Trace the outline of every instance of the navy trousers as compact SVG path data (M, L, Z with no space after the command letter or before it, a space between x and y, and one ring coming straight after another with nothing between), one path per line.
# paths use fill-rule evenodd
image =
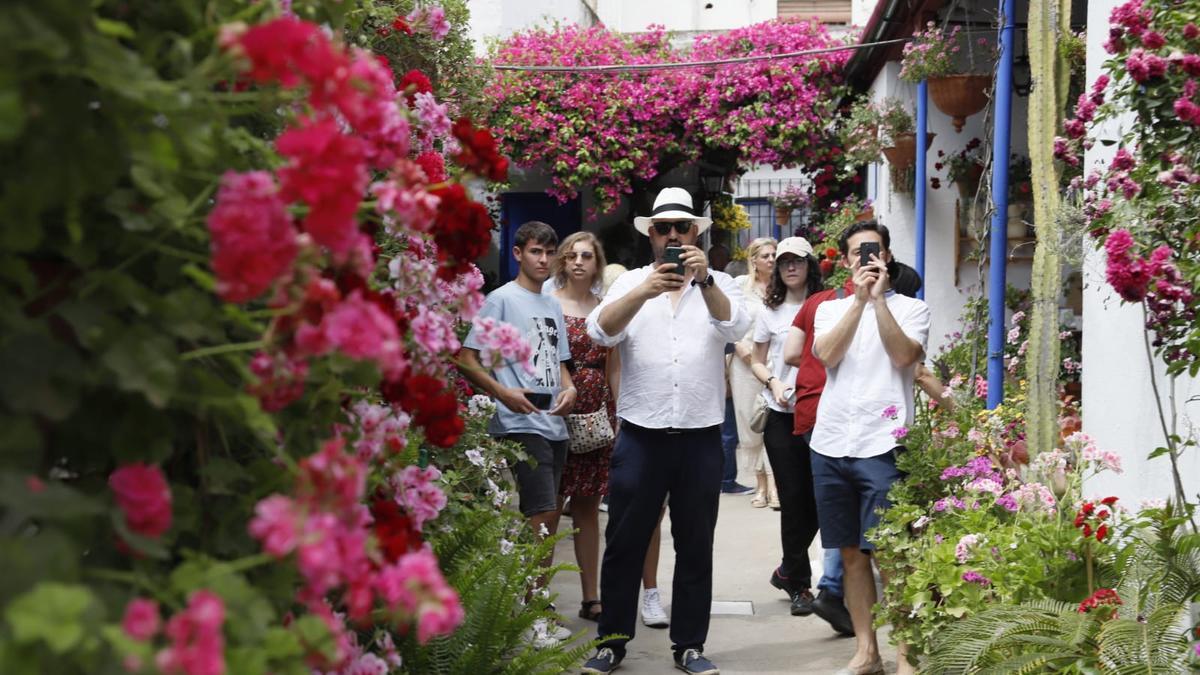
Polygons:
M598 629L600 638L620 634L629 638L605 640L604 644L623 657L627 640L635 636L640 584L645 556L665 499L669 507L676 559L672 586L670 636L676 654L689 647L702 650L707 636L711 609L714 531L717 519L723 466L720 426L679 432L641 428L623 421L613 450L610 470L608 523L600 581L600 593L603 610Z

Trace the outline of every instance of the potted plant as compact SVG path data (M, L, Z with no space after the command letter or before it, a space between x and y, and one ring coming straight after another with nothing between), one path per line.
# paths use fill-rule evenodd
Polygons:
M902 170L912 167L916 160L915 126L912 116L899 99L887 98L879 105L880 133L883 139L884 146L882 150L893 170ZM935 134L927 134L927 149Z
M959 192L961 205L966 216L960 219L962 235L968 236L970 226L973 220L971 207L983 176L985 161L981 140L977 137L971 139L962 150L948 156L940 149L937 154L939 159L935 166L936 171L945 171L947 182L956 186Z
M770 200L775 209L775 216L777 224L783 226L790 223L792 212L796 209L807 205L811 202L811 197L806 190L795 184L789 184L781 192L770 195Z
M952 122L957 132L961 132L966 118L982 110L988 103L988 89L991 82L990 75L973 73L972 66L965 70L960 66L959 56L961 49L959 43L960 27L955 26L947 33L929 21L924 32L919 33L904 47L900 79L910 82L928 81L929 94L937 108L952 118ZM980 38L978 44L991 54L986 38ZM971 66L975 65L974 50L968 52Z
M845 179L855 174L859 166L878 161L884 145L880 135L880 127L882 123L882 114L879 106L865 99L860 99L850 107L848 112L841 121L838 132L838 138L842 152L843 167L838 178Z

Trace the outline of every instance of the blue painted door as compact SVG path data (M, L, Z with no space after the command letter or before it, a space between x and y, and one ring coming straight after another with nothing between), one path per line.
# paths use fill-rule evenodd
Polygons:
M580 200L577 198L560 205L557 200L543 192L505 192L501 196L502 225L500 247L499 282L504 283L516 277L518 270L517 262L512 258L513 235L520 225L533 220L544 222L553 227L561 240L571 234L580 230L582 225L582 212Z

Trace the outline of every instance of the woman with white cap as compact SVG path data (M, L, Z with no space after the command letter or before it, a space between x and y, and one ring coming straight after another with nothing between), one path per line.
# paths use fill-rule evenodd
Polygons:
M782 562L771 574L770 583L789 594L792 616L806 616L813 613L812 574L808 550L818 530L809 450L803 438L793 435L793 412L797 368L785 363L782 351L795 317L808 297L823 288L819 264L808 241L800 237L788 237L779 243L763 309L758 315L753 333L754 348L751 370L762 387L760 395L767 408L763 439L774 475L781 513Z
M750 422L762 387L750 370L753 347L752 334L757 316L762 311L768 284L774 268L777 240L765 237L753 240L748 247L749 273L736 279L742 287L745 308L751 320L751 330L735 346L729 369L731 392L737 422L739 463L747 470L754 472L757 482L756 490L751 499L751 505L760 508L768 506L779 508L771 466L764 449L762 432L752 430Z

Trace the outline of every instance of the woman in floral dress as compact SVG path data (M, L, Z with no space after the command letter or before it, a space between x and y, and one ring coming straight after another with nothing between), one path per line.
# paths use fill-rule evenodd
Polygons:
M594 343L587 335L586 317L600 302L601 272L605 266L602 245L591 232L578 232L567 237L562 243L552 268L555 289L551 292L561 303L565 319L573 368L571 378L579 393L572 414L584 414L607 409L610 421L615 420L614 398L610 392L608 375L615 372L616 353ZM560 507L567 497L571 499L571 515L578 532L574 538L576 559L580 572L583 601L579 616L596 621L600 613L598 590L600 533L599 526L599 505L607 490L612 449L610 445L587 453L568 455L560 486Z

